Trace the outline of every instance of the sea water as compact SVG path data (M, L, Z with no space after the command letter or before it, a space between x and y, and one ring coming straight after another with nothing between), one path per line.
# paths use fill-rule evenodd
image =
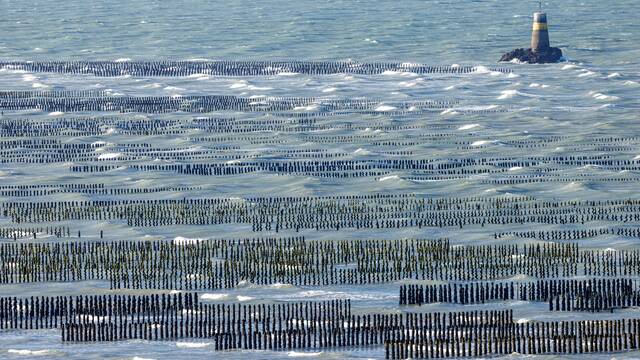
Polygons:
M365 98L378 100L374 114L325 119L329 129L310 132L275 132L267 135L283 140L282 144L233 143L235 154L278 160L280 150L309 148L342 154L341 159L395 158L381 153L372 141L414 141L418 144L390 149L412 152L404 158L599 154L600 150L579 148L595 137L640 137L640 29L637 25L640 2L630 0L612 1L574 0L546 2L552 45L562 48L566 59L563 63L544 65L506 64L511 73L490 70L502 53L529 44L532 12L538 7L535 1L295 1L113 1L103 2L69 0L61 1L0 1L0 58L8 60L109 60L119 62L139 60L285 60L396 61L434 65L478 66L473 74L442 75L390 72L374 75L340 74L318 76L295 74L253 77L223 77L201 74L184 77L108 77L28 72L7 68L0 69L0 90L103 90L116 96L179 96L215 94L259 98L296 96L326 99ZM379 177L343 179L261 173L229 177L206 177L121 170L96 175L68 172L70 163L32 164L0 163L0 183L7 185L99 182L115 187L199 186L199 190L135 196L139 198L290 196L323 196L339 194L412 193L435 197L511 195L530 195L539 199L596 200L637 197L638 182L605 182L601 179L638 176L587 166L562 169L561 177L576 181L504 185L482 182L491 176L464 177L460 179L420 180L403 171ZM58 330L0 331L0 358L150 359L208 357L253 359L309 357L327 359L384 357L382 347L315 351L241 351L213 352L211 342L187 339L174 342L125 341L109 343L62 344ZM242 284L233 289L203 292L202 301L248 303L309 300L351 299L356 312L398 311L398 283L358 286L300 287L287 284L260 285ZM106 228L109 239L165 239L185 243L213 238L257 236L242 226L186 226L134 228L121 224L71 223L89 239L97 239L97 229ZM454 244L495 244L493 228L324 231L305 230L299 233L310 239L448 237ZM124 153L112 144L138 142L190 152L213 145L176 135L136 137L119 134L118 129L106 129L101 136L63 138L64 142L101 142L94 159L117 163ZM0 285L1 296L71 295L111 293L107 282L89 281L74 283ZM512 308L520 319L579 319L580 313L551 313L540 303L514 302L479 306L473 309ZM458 102L450 107L416 115L388 116L395 104L422 99ZM416 130L381 130L390 124L441 126L454 137L428 142L421 136L433 131L427 127ZM620 249L638 247L634 240L598 236L583 247ZM19 112L5 111L5 116L53 119L76 114L35 110ZM555 144L532 150L512 146L511 139L536 141L556 136L564 137ZM637 160L640 155L640 140L629 139L628 147L616 153L618 159ZM96 200L104 197L71 193L45 198L60 200ZM233 112L220 114L238 119L269 118L269 114ZM361 136L349 143L322 143L322 136ZM433 304L423 307L425 311L465 310L460 305ZM507 173L538 175L538 168L513 167ZM142 115L146 117L187 118L190 114ZM347 123L367 126L353 131L337 126ZM301 112L319 111L317 104L296 109ZM291 235L295 232L264 232L256 235ZM637 357L638 353L616 354L616 358ZM30 201L24 198L3 197L2 201ZM148 157L138 162L165 161ZM8 218L0 217L3 226L11 223ZM579 355L595 359L603 355Z

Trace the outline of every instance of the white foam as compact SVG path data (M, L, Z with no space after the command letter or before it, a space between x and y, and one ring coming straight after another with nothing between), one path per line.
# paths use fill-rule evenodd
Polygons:
M153 88L151 89L160 88L162 85L160 83L153 83L151 84L143 85L142 88Z
M269 287L279 289L292 288L293 286L292 284L284 283L272 283L274 284L270 284Z
M486 145L492 143L492 141L484 140L481 140L473 142L470 146L475 147Z
M315 104L314 105L304 106L300 106L294 107L293 111L303 111L301 110L308 111L312 111L317 110L319 106Z
M423 79L421 78L417 78L417 79L409 81L404 81L399 83L400 86L409 88L414 87L418 85L423 82Z
M276 75L281 76L295 76L299 74L300 73L294 72L280 72Z
M512 72L508 74L507 77L508 78L516 78L521 76L515 73Z
M616 78L621 76L621 74L617 72L615 72L610 74L606 77L609 78Z
M564 65L561 69L563 70L567 70L577 68L577 65L573 64L568 64Z
M493 76L498 76L502 74L501 72L496 71L492 71L488 68L486 66L478 65L480 66L476 66L475 69L474 74L481 74L479 75L487 74Z
M399 71L387 70L383 72L382 71L381 75L386 76L417 76L417 74L412 72L403 71Z
M318 356L322 354L322 352L301 352L291 351L287 353L288 358L289 357L313 357Z
M157 360L152 358L147 358L135 356L130 360Z
M582 70L585 72L583 72L577 76L580 77L586 77L590 76L595 75L595 72L594 72L587 70Z
M474 124L469 124L463 125L459 127L458 126L458 130L469 130L475 128L480 127L480 124L476 124L478 123Z
M52 116L58 116L63 115L66 113L59 111L53 111L55 112L51 112L47 115Z
M634 81L629 80L624 82L624 85L631 86L635 86L639 85L639 83Z
M176 345L177 347L186 348L202 348L210 346L213 343L193 342L177 342Z
M42 350L37 350L17 349L10 349L9 348L8 353L12 354L21 355L38 356L42 356L47 355L51 353L51 350L46 349Z
M172 86L168 86L164 88L164 90L171 91L184 91L185 89L180 87Z
M517 322L518 324L522 324L530 322L532 320L525 318L521 318L517 320Z
M460 112L453 110L455 109L446 109L439 114L441 115L458 115L459 113Z
M517 90L511 89L509 90L507 90L501 91L501 95L496 99L500 100L509 99L515 97L515 96L520 94Z
M129 62L133 60L129 58L119 58L113 61L116 63Z
M249 296L246 296L238 295L237 298L238 301L242 302L247 301L254 300L254 298Z
M379 182L383 182L391 180L398 180L400 179L398 175L391 175L383 177L378 180Z
M370 151L360 148L354 151L354 154L359 155L370 155L371 153Z
M258 90L263 91L267 90L271 90L274 88L268 87L261 87L252 85L248 85L247 88L247 89L252 90Z
M32 74L25 74L22 76L22 80L26 82L29 82L34 81L39 79L39 78Z
M197 74L192 74L187 77L189 78L195 78L208 77L208 74L202 73L195 73Z
M509 167L508 171L516 171L521 170L524 168L519 166L515 166L510 168Z
M328 87L330 88L326 88L321 91L324 93L329 93L334 92L338 89L334 87Z
M105 154L100 154L98 157L98 159L102 160L107 159L114 159L118 158L122 156L122 153L103 153Z
M610 101L614 100L618 100L619 98L615 96L608 95L601 93L595 92L591 92L588 94L592 95L592 97L598 100Z
M391 111L396 109L396 107L387 105L381 105L377 107L376 106L375 111L382 112Z
M49 88L49 85L43 84L44 83L34 82L32 85L33 88Z

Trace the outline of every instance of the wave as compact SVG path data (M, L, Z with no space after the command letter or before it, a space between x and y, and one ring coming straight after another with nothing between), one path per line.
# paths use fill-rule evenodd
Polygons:
M210 74L200 73L194 73L196 74L191 74L186 77L189 78L195 78L208 77L209 75Z
M270 288L282 289L295 287L291 284L285 283L274 283L269 285Z
M502 74L502 72L497 71L493 71L485 66L481 65L479 65L475 67L474 74L478 74L482 75L487 74L491 76L498 76Z
M375 111L381 112L384 112L391 111L396 109L396 107L388 105L381 105L377 107L376 106Z
M160 88L162 85L158 83L153 83L151 84L147 84L142 86L141 88L147 89L148 88L154 89L156 88Z
M534 88L548 88L549 86L549 85L537 83L531 83L529 86L529 87Z
M446 109L439 114L442 115L456 115L461 114L457 111L454 110L456 109Z
M200 294L200 299L203 300L212 300L216 301L225 300L229 298L229 294L219 294L205 293L201 295Z
M22 76L22 80L26 82L29 82L38 80L39 78L32 74L25 74Z
M476 141L471 144L470 145L470 146L474 147L485 146L483 145L493 144L497 144L500 142L496 140L478 140L480 141Z
M578 77L587 77L591 76L596 75L596 73L589 70L583 69L582 68L582 73L579 74Z
M168 86L164 88L164 90L171 91L183 91L187 89L185 89L180 87L172 86Z
M177 347L184 348L202 348L207 347L212 345L212 343L196 342L177 342L176 345Z
M463 125L459 127L458 126L458 130L469 130L475 128L480 127L480 124L474 123L476 124L469 124Z
M382 72L381 75L386 76L417 76L418 74L412 72L404 71L390 70L386 70Z
M322 354L322 352L301 352L291 351L287 353L288 358L289 357L313 357L318 356Z
M400 177L397 175L390 175L388 176L382 177L377 181L382 182L383 182L391 180L400 180Z
M371 152L367 150L362 148L359 148L352 153L356 155L361 155L365 156L366 155L370 155L371 153Z
M8 349L8 353L12 354L21 355L36 356L40 356L49 355L52 351L53 350L47 350L49 349L37 350L17 349Z
M614 100L618 100L620 99L616 96L608 95L601 93L592 91L588 93L594 98L598 100L610 101Z
M500 96L496 98L499 100L502 100L509 99L521 94L519 91L511 89L512 90L506 90L502 91Z
M98 157L99 160L116 159L122 156L122 153L103 153L105 154L100 154Z

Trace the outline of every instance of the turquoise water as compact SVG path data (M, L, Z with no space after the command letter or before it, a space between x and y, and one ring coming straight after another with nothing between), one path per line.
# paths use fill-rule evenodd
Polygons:
M375 75L334 74L330 75L287 74L237 77L202 74L180 77L122 76L117 77L29 72L8 67L0 68L0 90L98 90L115 97L146 96L234 95L259 101L276 97L314 97L317 102L287 112L323 115L323 100L370 99L373 104L365 115L360 109L346 108L344 114L319 118L316 129L308 130L286 123L283 128L269 128L266 124L281 115L260 111L217 111L210 114L126 114L34 109L3 111L2 123L25 118L35 122L54 123L63 118L107 116L141 120L175 120L189 131L150 135L126 133L124 124L97 117L98 133L43 136L67 144L95 144L88 155L39 164L21 162L19 157L41 159L47 151L9 145L0 166L0 185L100 184L112 189L176 187L182 190L112 197L75 191L40 196L2 195L1 202L31 202L120 199L172 199L212 197L323 196L346 194L417 194L424 197L456 197L531 196L540 200L599 200L637 198L640 137L638 119L640 87L640 29L637 25L640 1L568 1L543 3L550 22L551 42L565 52L566 62L547 65L501 64L512 72L490 71L503 52L530 44L531 13L537 9L536 1L232 1L228 2L184 1L71 1L0 1L0 58L4 60L106 60L110 61L181 60L288 60L393 61L441 66L476 66L471 74L417 74L410 71L393 71ZM619 227L638 228L638 223L609 221L567 225L530 223L480 227L318 230L253 232L246 224L135 227L116 220L88 221L59 221L16 225L9 216L1 215L0 227L66 225L74 232L81 231L86 241L96 241L102 229L107 240L160 240L302 235L309 239L450 238L454 245L524 243L526 239L495 240L494 233L505 231L586 229ZM134 170L131 165L286 161L292 149L325 152L340 160L398 160L541 156L547 161L539 166L508 167L504 172L437 180L424 171L390 170L381 175L343 178L263 171L231 176L197 176L167 172ZM215 352L206 340L190 346L179 342L124 341L111 343L63 344L58 331L0 331L0 358L187 358L198 356L257 359L305 356L299 352L241 351ZM209 291L225 301L256 303L351 298L356 312L405 311L397 306L399 282L378 285L315 287L242 284L224 291ZM0 286L1 296L69 295L113 293L107 281L85 281L73 283L38 283ZM479 306L436 304L421 307L421 312L509 307L521 320L580 319L583 313L551 313L543 303L513 302ZM250 123L246 133L215 132L192 125L195 116L222 116ZM586 249L637 249L637 238L607 235L577 242ZM553 156L608 156L612 159L631 162L625 170L607 166L558 164ZM382 346L356 349L312 350L314 358L383 358ZM546 175L549 168L557 180L544 182L502 183L498 180ZM115 165L118 169L95 173L71 172L72 165ZM423 100L449 102L435 109L411 109L411 103ZM146 144L156 152L140 155L128 145ZM19 235L16 242L60 241L40 235L37 241ZM180 156L206 150L212 151L192 159ZM637 317L637 309L626 309L623 314ZM615 357L638 357L638 352ZM537 146L518 147L528 141ZM397 112L402 104L409 111ZM5 135L2 142L16 139ZM226 135L227 139L206 139Z

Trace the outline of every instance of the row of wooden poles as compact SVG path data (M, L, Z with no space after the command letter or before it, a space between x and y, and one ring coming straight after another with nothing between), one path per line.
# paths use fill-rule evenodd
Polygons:
M478 331L464 332L449 330L442 336L435 337L419 332L403 338L387 340L384 345L386 359L420 359L483 357L514 354L535 355L553 354L558 355L597 353L607 354L626 351L638 350L640 342L640 319L633 319L599 320L513 323L507 327L507 331L501 332L494 329L482 329Z
M321 75L342 73L366 75L376 75L388 71L410 72L418 74L467 74L476 71L479 67L465 66L410 64L389 61L381 62L323 61L292 60L280 61L264 60L260 61L184 61L180 60L136 61L117 62L96 60L68 61L61 60L29 61L20 61L2 60L0 66L9 69L36 72L45 72L69 74L92 74L98 76L120 76L124 75L143 76L185 76L197 74L205 74L217 76L252 76L275 75L282 73L295 73L315 75ZM508 73L512 71L507 67L498 67L490 66L488 70Z
M548 302L550 311L596 311L611 310L618 308L634 307L640 305L640 294L637 279L629 278L592 278L590 279L546 279L534 281L502 281L422 285L418 284L401 285L400 289L399 300L400 305L419 305L435 303L470 304L480 304L489 302L514 300L527 301Z
M632 318L612 320L514 322L512 310L475 311L436 313L376 313L354 314L349 300L334 300L315 302L289 302L273 304L213 303L203 302L196 293L172 294L69 296L17 298L0 298L0 323L3 329L28 329L59 328L63 342L103 342L134 339L149 340L208 339L213 350L245 349L304 350L384 346L386 358L396 359L415 358L473 357L510 354L516 352L522 354L559 354L606 353L638 349L640 342L640 319Z
M406 279L456 281L480 281L504 279L522 274L543 279L581 276L622 278L640 274L640 250L621 251L582 250L576 244L486 245L451 246L447 239L339 240L308 241L301 237L289 238L265 238L234 240L229 239L156 241L74 241L19 244L0 243L0 283L61 282L88 280L106 280L114 288L198 290L232 288L244 281L262 285L284 283L300 286L312 286L336 284L362 284L385 283ZM463 294L461 302L472 301Z

